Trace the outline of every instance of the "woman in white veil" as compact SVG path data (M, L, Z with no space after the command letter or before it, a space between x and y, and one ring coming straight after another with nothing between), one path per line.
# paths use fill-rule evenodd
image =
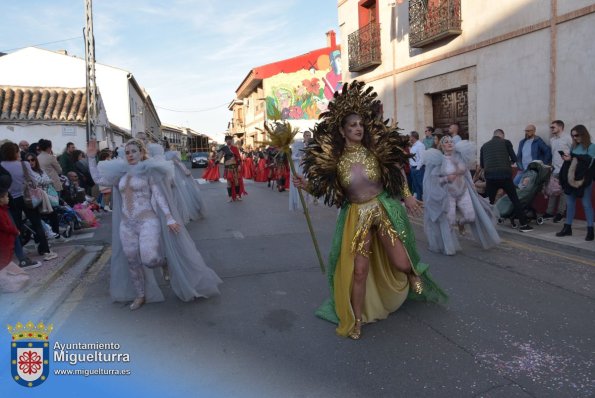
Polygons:
M125 159L118 159L96 163L97 145L95 141L89 142L88 152L90 171L96 183L113 187L112 238L112 251L110 281L110 294L113 300L119 302L132 300L130 310L136 310L147 302L163 301L164 297L157 283L155 269L162 267L165 279L171 281L171 287L181 300L188 301L200 297L210 297L219 293L218 285L222 281L205 263L184 226L177 210L170 183L173 176L173 163L157 159L147 159L144 143L133 138L125 146Z
M428 239L430 250L453 256L461 248L456 231L457 227L460 233L464 233L465 225L469 225L472 233L476 240L486 249L494 246L501 242L495 226L496 220L491 207L485 198L480 197L475 190L472 178L469 171L475 161L475 145L468 141L461 141L455 145L450 136L445 136L440 140L439 149L429 149L424 152L423 160L426 167L423 183L424 221L424 230Z
M295 139L291 147L291 160L294 164L295 169L299 174L303 174L301 163L304 155L303 150L310 140L312 136L310 131L303 131L303 139ZM293 178L290 178L289 201L289 210L291 211L302 210L302 206L299 197L298 191L293 182ZM304 199L306 203L310 203L312 198L312 197L303 190Z
M193 177L190 170L182 163L179 152L175 151L165 151L165 159L172 162L174 166L174 180L175 188L179 193L181 204L186 210L186 214L184 218L185 224L189 221L195 221L204 217L205 215L205 207L201 192L198 183Z

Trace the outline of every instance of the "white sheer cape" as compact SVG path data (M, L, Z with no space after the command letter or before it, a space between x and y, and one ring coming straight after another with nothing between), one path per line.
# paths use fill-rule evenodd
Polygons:
M447 217L449 199L445 188L439 180L444 159L442 152L436 149L429 149L424 152L424 163L426 167L423 182L424 219L424 230L429 242L429 249L436 252L452 255L461 250L460 244L457 235L450 226ZM496 220L491 206L488 201L477 194L469 171L472 167L476 157L474 143L467 141L461 141L455 145L455 151L453 155L466 164L468 169L464 176L465 184L469 191L476 217L475 221L469 225L474 238L486 249L495 246L500 243L500 238L496 229Z
M206 265L194 242L183 224L177 209L170 184L165 183L171 179L174 173L172 162L155 159L149 159L132 166L123 160L118 159L101 162L98 167L94 159L90 159L90 167L94 180L103 185L112 185L113 204L112 221L112 248L110 284L110 294L113 301L124 302L133 300L136 295L129 277L128 263L123 251L120 236L120 227L122 203L121 195L118 189L118 182L126 173L141 174L147 173L157 182L167 200L172 215L181 227L179 233L174 233L169 230L163 213L160 208L153 202L153 208L161 219L162 235L154 239L161 239L171 277L171 286L176 295L183 301L188 301L200 297L209 297L219 294L218 286L222 281L213 270ZM156 270L144 268L146 302L153 302L163 301L164 297L157 281Z
M174 195L177 203L183 211L180 211L182 218L185 223L203 218L206 214L205 207L201 192L197 181L193 177L190 170L182 163L179 152L175 151L165 152L165 158L173 163L174 167Z

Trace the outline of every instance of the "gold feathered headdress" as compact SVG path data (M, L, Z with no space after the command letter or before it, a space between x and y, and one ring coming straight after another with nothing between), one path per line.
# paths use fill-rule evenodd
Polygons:
M342 206L344 199L344 189L340 184L337 175L337 165L344 148L344 141L339 132L341 125L345 118L351 114L358 114L362 119L365 133L369 138L364 137L363 144L378 158L384 189L392 196L399 196L404 182L402 176L401 167L411 156L405 152L405 148L408 144L408 137L399 134L399 128L394 124L390 125L388 120L382 121L382 106L371 86L364 90L365 83L354 80L351 84L345 83L341 92L335 92L333 100L329 103L328 110L320 115L320 120L312 130L313 140L304 150L303 165L305 174L308 179L311 192L315 197L324 197L325 204L332 206Z

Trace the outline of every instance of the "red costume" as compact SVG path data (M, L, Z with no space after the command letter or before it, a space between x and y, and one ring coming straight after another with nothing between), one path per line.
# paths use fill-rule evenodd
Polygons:
M242 165L242 172L243 178L248 179L253 179L254 177L254 166L252 158L249 154L245 157L243 164Z
M268 170L266 166L266 161L264 157L260 158L259 159L255 173L255 182L266 182L267 180Z
M18 236L19 232L9 215L8 210L8 205L0 206L0 269L4 268L11 261L14 251L14 245L16 236Z
M242 162L240 153L237 147L229 143L218 151L223 153L225 170L224 177L227 181L228 196L230 197L232 201L241 200L242 195L248 195L244 188L243 180L241 172L241 168Z
M216 157L210 156L209 159L207 168L204 174L203 173L203 178L208 181L214 182L219 181L220 177L219 167L219 163L216 161Z

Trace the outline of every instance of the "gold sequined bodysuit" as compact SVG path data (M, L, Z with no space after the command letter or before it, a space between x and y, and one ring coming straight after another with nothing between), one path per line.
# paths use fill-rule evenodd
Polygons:
M380 194L383 189L380 174L379 164L375 156L362 145L355 145L351 146L346 146L344 152L339 161L338 168L339 182L344 189L347 197L351 203L364 203Z
M368 257L370 253L366 248L369 244L368 235L371 230L375 230L390 237L393 244L398 237L383 207L376 198L383 190L379 162L371 152L363 146L359 145L346 146L337 166L339 181L345 192L348 201L358 208L358 220L355 234L352 241L352 253Z

